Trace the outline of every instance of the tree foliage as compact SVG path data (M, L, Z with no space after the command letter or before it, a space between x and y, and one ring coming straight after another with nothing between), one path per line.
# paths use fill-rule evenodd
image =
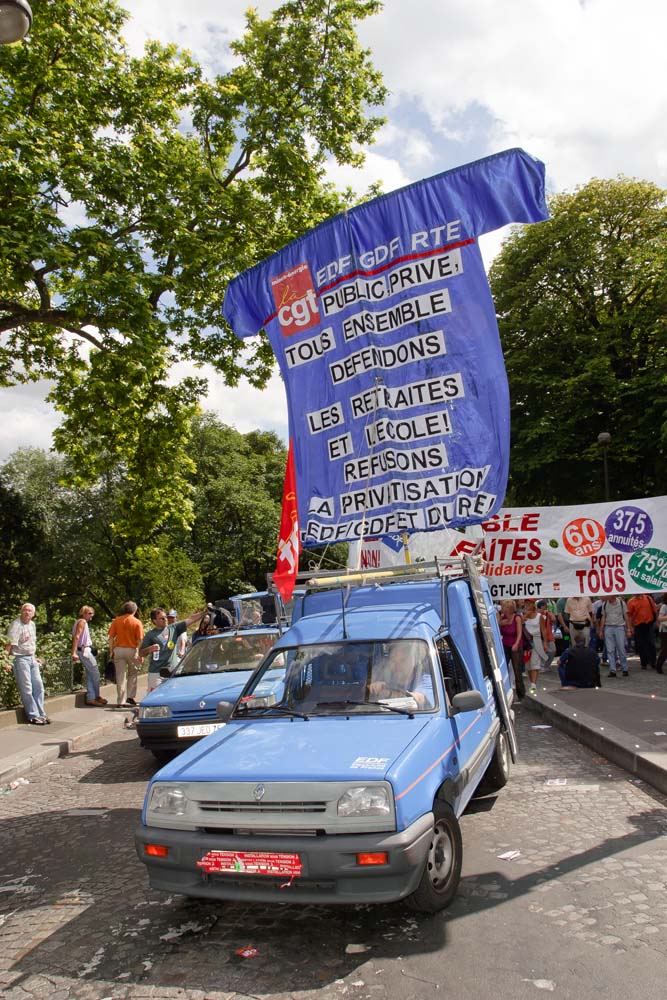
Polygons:
M244 37L230 44L232 69L210 81L190 54L151 41L142 58L130 58L121 35L126 15L113 0L35 0L35 30L22 45L0 48L0 385L47 377L55 381L51 399L66 416L55 436L58 449L71 457L71 472L82 486L121 465L135 501L119 508L116 530L127 535L150 532L163 523L186 524L192 519L188 435L197 400L206 387L198 378L186 378L175 384L169 375L176 360L212 363L232 386L242 376L261 387L270 373L272 354L263 337L248 352L222 322L221 307L227 280L344 206L346 200L322 179L325 159L360 164L359 146L370 142L380 122L367 111L384 100L384 87L355 34L356 23L380 9L377 0L288 0L264 20L249 9Z
M667 193L649 182L623 179L594 180L578 190L551 198L551 220L514 231L491 267L490 281L496 304L512 399L512 443L508 502L520 504L571 504L604 500L602 452L596 440L600 431L612 434L608 454L611 499L667 494Z
M7 571L0 594L0 613L10 613L26 598L43 609L42 618L50 627L85 603L95 606L102 616L111 617L125 600L134 599L145 613L153 606L169 604L184 613L200 606L205 596L211 601L235 592L265 588L267 573L275 564L286 456L286 449L274 433L254 431L244 435L222 423L211 413L193 419L187 475L192 479L194 522L192 530L171 526L148 538L126 537L115 530L119 509L129 502L131 490L120 469L111 469L83 489L68 482L69 460L34 448L19 448L0 469L0 514Z

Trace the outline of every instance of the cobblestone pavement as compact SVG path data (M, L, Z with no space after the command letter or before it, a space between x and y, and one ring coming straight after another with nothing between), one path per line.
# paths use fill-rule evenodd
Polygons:
M462 819L465 859L460 895L448 912L429 918L408 913L402 906L328 908L207 903L153 893L134 852L133 839L146 782L155 768L132 732L103 737L71 755L30 773L29 782L0 797L0 983L6 1000L30 998L240 1000L246 997L397 1000L416 998L525 998L544 992L567 998L626 998L631 991L646 1000L664 998L667 944L667 799L553 729L540 728L534 715L519 711L520 758L508 786L497 797L476 800ZM258 952L245 959L236 953L248 945Z

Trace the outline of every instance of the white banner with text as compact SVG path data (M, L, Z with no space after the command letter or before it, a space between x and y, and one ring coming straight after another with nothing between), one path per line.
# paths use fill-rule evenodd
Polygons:
M427 560L470 551L482 541L485 570L495 600L510 599L667 591L667 496L628 501L557 507L503 508L479 527L467 529L465 535L452 531L432 532L365 540L360 553L358 543L350 547L348 565L368 569L404 563L406 559L405 540L412 561Z

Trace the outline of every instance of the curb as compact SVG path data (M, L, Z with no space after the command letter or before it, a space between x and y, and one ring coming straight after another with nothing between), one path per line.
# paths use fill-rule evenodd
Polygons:
M45 704L48 714L52 715L75 708L86 708L86 689L82 689L66 694L53 696L46 699ZM0 711L0 731L12 726L26 724L27 720L23 707L19 706ZM116 700L116 684L105 684L100 687L100 692L103 697L108 697L109 703Z
M532 712L579 742L587 746L636 777L651 785L662 793L667 794L667 770L657 759L665 759L665 753L657 753L646 743L608 724L600 726L600 720L580 711L568 714L556 704L548 705L531 695L527 694L522 704ZM547 695L551 700L555 700L554 695Z

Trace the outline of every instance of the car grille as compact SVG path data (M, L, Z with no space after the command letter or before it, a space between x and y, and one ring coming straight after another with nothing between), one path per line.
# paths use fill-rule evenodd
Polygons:
M259 816L269 815L277 813L303 814L322 813L326 812L327 806L326 801L304 802L293 801L289 802L272 802L264 803L260 802L199 800L197 804L201 812L220 814L234 813L239 814L249 814Z
M178 709L172 709L172 719L181 722L195 722L216 721L216 706L212 706L214 707L201 709L200 708Z

